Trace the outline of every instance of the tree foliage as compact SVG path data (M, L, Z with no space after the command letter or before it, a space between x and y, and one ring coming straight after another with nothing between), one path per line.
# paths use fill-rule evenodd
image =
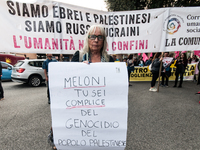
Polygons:
M132 10L139 10L144 9L144 8L147 4L147 0L105 0L105 1L107 5L108 10L111 11L123 11L127 10L125 11Z
M200 1L198 0L178 0L174 3L177 3L175 5L176 7L180 7L185 6L183 7L190 6L200 6Z
M200 6L200 1L198 0L105 0L107 7L109 11L123 11L134 10L151 9L155 8L170 7L178 7L195 6Z

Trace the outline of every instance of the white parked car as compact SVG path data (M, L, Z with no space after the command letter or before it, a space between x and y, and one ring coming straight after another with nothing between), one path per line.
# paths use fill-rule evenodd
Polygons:
M17 82L24 83L28 83L30 85L35 87L40 86L42 82L45 82L45 78L44 71L42 68L42 65L45 60L46 59L36 59L28 60L30 59L26 59L24 60L20 60L13 66L11 78L12 78L12 81Z

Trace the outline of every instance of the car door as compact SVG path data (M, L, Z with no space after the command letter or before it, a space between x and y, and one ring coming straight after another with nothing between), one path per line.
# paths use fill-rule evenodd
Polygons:
M43 79L45 79L44 71L42 67L44 61L39 61L36 63L38 72L39 72Z
M32 74L40 74L44 80L45 77L44 74L44 70L42 68L43 61L31 61L28 63L31 67L31 70Z
M12 68L12 66L4 62L1 62L2 68L2 75L1 79L4 80L11 80Z

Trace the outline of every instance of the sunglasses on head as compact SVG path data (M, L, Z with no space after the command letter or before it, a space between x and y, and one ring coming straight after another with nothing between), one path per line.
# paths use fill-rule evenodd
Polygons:
M95 40L97 38L99 41L104 40L104 36L102 35L97 35L99 36L93 35L89 35L88 38L92 40Z

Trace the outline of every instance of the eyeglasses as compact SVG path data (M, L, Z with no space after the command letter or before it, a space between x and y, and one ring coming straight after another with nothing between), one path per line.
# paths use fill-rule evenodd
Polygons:
M93 35L89 35L88 38L92 40L95 40L97 38L99 41L104 40L104 36L102 35L97 35L99 36Z

